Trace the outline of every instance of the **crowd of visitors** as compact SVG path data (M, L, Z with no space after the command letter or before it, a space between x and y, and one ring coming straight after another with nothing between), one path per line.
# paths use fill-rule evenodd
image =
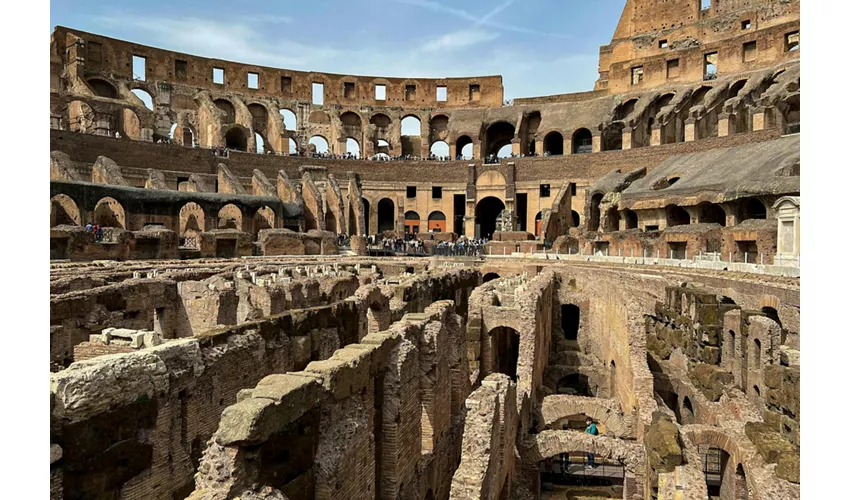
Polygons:
M485 238L475 239L468 239L463 237L454 242L443 241L438 243L434 254L444 256L480 256L483 254L486 242Z
M381 237L377 235L368 237L367 241L370 248L376 248L398 253L419 254L424 256L425 253L423 240L413 235L408 235L404 238L395 237L393 238ZM434 254L442 256L479 256L483 254L485 245L487 240L483 238L476 239L472 239L462 236L456 241L438 241L434 248ZM434 235L430 235L432 242Z

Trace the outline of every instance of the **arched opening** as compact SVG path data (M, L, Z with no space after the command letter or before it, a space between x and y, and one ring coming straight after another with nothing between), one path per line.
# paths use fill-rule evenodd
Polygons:
M418 156L420 150L422 138L421 137L421 121L418 117L412 116L407 116L402 119L401 125L401 147L403 156Z
M756 198L750 198L741 205L741 212L740 221L742 222L749 219L767 219L767 210L764 204Z
M260 230L269 229L273 229L275 226L275 212L270 207L264 206L255 213L254 220L254 237L258 235Z
M438 141L433 143L430 149L430 154L439 158L445 158L449 156L449 145L444 141Z
M517 368L519 356L519 347L520 339L517 331L509 327L496 327L490 333L490 340L492 359L492 372L498 372L509 376L513 381L517 381Z
M126 214L122 205L112 197L107 197L100 200L95 207L94 214L94 224L103 227L109 227L126 229Z
M366 198L362 198L363 205L364 209L363 211L364 215L365 229L365 234L367 235L371 234L370 231L370 203Z
M234 229L239 231L243 231L243 217L241 209L235 205L231 204L227 204L218 211L217 229Z
M77 226L81 225L81 218L79 209L75 201L65 194L56 194L51 200L50 227L54 227L60 225L73 225Z
M334 211L329 209L325 214L325 230L335 233L339 232L337 219L336 215Z
M505 207L504 203L496 197L490 196L480 200L476 206L475 216L476 230L476 237L491 239L496 229L496 221Z
M600 224L600 216L601 218L600 209L601 201L603 197L603 193L596 193L591 197L590 218L587 229L590 231L598 231Z
M218 109L224 113L221 123L224 124L234 123L236 114L235 109L232 103L225 99L217 99L213 101L213 102Z
M573 304L563 304L561 307L561 326L566 340L571 341L577 340L580 321L580 310L578 306Z
M579 227L581 222L580 214L577 211L573 210L571 211L572 227Z
M359 142L355 139L349 136L346 140L346 152L351 155L352 155L356 158L359 158L361 153Z
M699 221L702 223L716 223L725 227L726 223L726 213L719 205L707 202L704 202L698 205L699 215Z
M414 211L406 211L405 214L404 229L405 235L415 235L419 234L420 222L420 217L418 213Z
M189 202L180 208L179 217L179 230L180 246L191 248L198 248L198 235L205 230L205 213L201 206L194 202Z
M546 135L544 139L544 155L563 155L563 146L564 144L563 135L558 132L553 131Z
M225 135L225 147L229 149L240 151L247 151L247 137L244 131L238 127L234 127L227 131Z
M559 394L592 397L596 396L594 389L591 385L589 377L585 375L577 373L564 376L557 382L556 392Z
M694 423L695 419L695 414L693 406L691 400L686 395L683 399L682 408L682 425Z
M746 476L742 464L738 464L735 471L735 500L748 500L748 489Z
M428 490L426 493L425 500L435 500L435 497L432 489L428 489Z
M603 131L601 140L602 144L602 150L605 151L622 150L623 145L622 140L622 132L625 127L622 122L615 122L606 127Z
M293 131L297 130L297 118L294 112L288 109L281 109L279 112L284 125L285 130Z
M469 160L473 158L473 143L472 139L468 136L464 135L459 137L456 142L456 149L457 153L461 158L465 160Z
M447 138L449 133L448 128L449 118L445 115L436 115L430 119L430 134L429 139L431 142L440 141L445 141Z
M619 105L616 109L614 115L614 120L625 120L634 110L638 99L634 98Z
M314 136L309 139L309 148L312 153L321 154L327 154L329 151L329 146L328 142L324 137L320 136Z
M378 203L378 232L382 233L385 231L394 231L396 222L396 213L395 206L392 200L388 198L383 198Z
M535 218L534 235L536 236L540 236L542 227L542 220L543 216L542 211L541 211L536 214Z
M625 209L623 212L625 223L625 230L634 229L638 229L639 221L637 213L629 209Z
M491 273L487 273L483 276L482 281L484 283L495 280L500 278L500 277L497 273L489 272Z
M542 114L538 111L533 111L525 118L523 126L520 126L520 133L523 134L522 139L520 152L523 154L537 154L536 147L536 140L538 133L540 124L542 121Z
M734 473L730 470L734 465L729 454L725 450L705 444L699 444L698 449L703 467L702 467L708 492L708 499L733 498L738 499L735 495L736 491L733 484L727 484L734 481Z
M619 226L621 217L617 208L612 206L606 212L604 232L615 232L619 230Z
M376 154L389 155L391 148L390 143L382 139L378 139L376 142Z
M96 96L114 99L118 99L118 90L110 83L101 79L91 79L87 82Z
M515 127L509 123L505 122L497 122L489 126L486 133L487 149L486 153L488 157L502 157L510 156L510 150L505 156L506 146L510 147L512 141L515 135Z
M669 205L665 207L667 228L680 225L686 225L690 224L690 216L684 208L674 205Z
M761 369L762 366L761 361L762 356L761 355L762 349L761 342L757 337L753 342L752 365L752 369L757 371Z
M583 154L592 153L593 148L592 143L592 135L591 131L585 128L581 128L574 132L572 139L572 154Z
M140 89L133 89L131 92L137 97L141 100L145 107L150 110L154 109L152 96L144 90Z
M428 215L428 231L436 233L442 233L447 231L446 217L444 213L440 211L435 211Z

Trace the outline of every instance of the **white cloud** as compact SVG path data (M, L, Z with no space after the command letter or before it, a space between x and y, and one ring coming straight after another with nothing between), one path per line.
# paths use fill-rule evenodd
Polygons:
M465 30L447 33L427 43L423 46L422 50L426 52L434 52L448 50L454 50L466 47L480 43L494 40L498 38L498 34L478 29L473 30Z

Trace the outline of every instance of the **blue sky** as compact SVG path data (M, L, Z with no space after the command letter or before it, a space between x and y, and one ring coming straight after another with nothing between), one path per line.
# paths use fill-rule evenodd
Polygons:
M598 75L598 46L609 43L626 0L328 0L263 2L240 0L113 2L85 0L51 2L50 29L57 24L144 44L196 55L283 68L359 75L425 77L473 76L499 74L504 77L505 97L509 98L591 90Z

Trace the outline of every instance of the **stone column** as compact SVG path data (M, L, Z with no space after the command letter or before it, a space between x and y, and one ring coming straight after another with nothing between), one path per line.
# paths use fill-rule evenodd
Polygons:
M564 151L564 155L571 155L573 154L572 147L572 142L571 137L566 137L565 135L564 139L563 143L564 143L563 149Z
M522 153L521 152L521 144L520 140L515 138L511 142L511 150L513 155L517 156Z
M727 113L723 113L718 116L718 137L724 137L735 134L734 126L735 114Z
M650 146L657 146L661 145L661 125L656 123L651 126L651 131Z
M601 152L601 133L597 131L592 133L592 152L595 153Z
M759 107L754 110L753 114L752 129L753 131L757 131L764 130L767 124L766 111L764 107Z
M452 160L454 160L457 156L458 152L457 151L457 147L456 142L453 142L449 144L449 155Z
M479 141L473 141L473 151L472 153L473 159L483 159L481 147L481 142Z
M685 126L684 141L687 142L691 142L696 140L696 119L690 116L685 122Z
M622 130L622 150L628 150L632 148L632 130L627 127Z

